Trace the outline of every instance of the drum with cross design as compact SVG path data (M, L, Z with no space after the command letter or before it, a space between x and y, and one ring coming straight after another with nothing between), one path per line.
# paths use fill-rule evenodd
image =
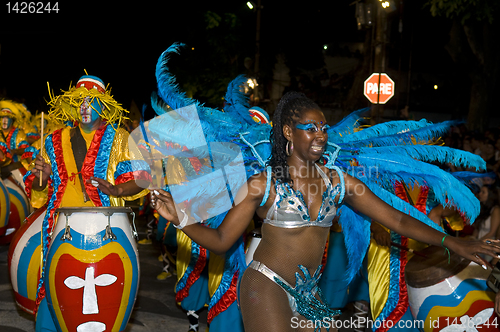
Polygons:
M135 302L139 283L139 262L135 234L134 221L130 222L129 216L133 215L131 208L117 207L67 207L57 209L58 216L47 257L45 269L46 277L45 285L48 306L55 324L59 331L121 331L125 330Z

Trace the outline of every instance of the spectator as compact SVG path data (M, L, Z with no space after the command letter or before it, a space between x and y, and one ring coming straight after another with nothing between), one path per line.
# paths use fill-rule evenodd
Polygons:
M496 189L489 186L483 185L478 195L481 206L480 214L474 223L475 229L473 236L479 240L486 239L495 239L500 226L500 209L498 205L498 200L496 192ZM489 256L484 258L489 260Z

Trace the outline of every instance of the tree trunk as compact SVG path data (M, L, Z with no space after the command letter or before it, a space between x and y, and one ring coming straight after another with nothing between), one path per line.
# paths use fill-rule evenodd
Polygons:
M342 105L342 109L347 112L347 114L353 111L367 106L369 103L363 94L363 88L364 82L370 74L371 52L371 30L366 30L366 33L363 50L363 57L355 70L356 75L354 76L354 80L345 100L345 101Z
M450 32L450 41L446 47L447 51L463 73L470 79L471 89L468 114L467 119L467 127L471 130L483 131L489 127L490 119L494 115L495 93L500 86L497 79L500 72L500 50L498 40L500 35L499 30L499 21L492 24L481 22L469 23L465 25L455 21ZM462 84L466 84L465 78Z
M489 113L489 82L486 81L484 75L477 73L471 73L471 88L469 110L467 120L467 127L469 130L473 130L481 132L485 130L488 126Z

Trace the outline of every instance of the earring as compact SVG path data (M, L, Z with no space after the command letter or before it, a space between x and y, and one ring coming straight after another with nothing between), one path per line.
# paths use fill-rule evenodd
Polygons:
M290 157L293 153L293 142L291 141L287 141L286 147L285 148L285 152L288 157Z

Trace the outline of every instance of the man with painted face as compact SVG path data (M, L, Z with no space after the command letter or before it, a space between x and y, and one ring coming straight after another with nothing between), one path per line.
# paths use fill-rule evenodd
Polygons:
M55 163L58 167L57 172L62 181L60 185L65 187L64 194L57 207L72 206L124 206L124 200L133 200L146 193L136 182L132 173L128 148L128 133L117 124L112 123L121 119L122 114L125 110L113 99L105 89L104 83L97 77L86 75L80 78L75 87L62 95L54 98L48 103L51 107L50 113L62 120L77 123L75 127L67 127L56 131L45 139L45 148L42 154L37 154L34 163L34 167L25 178L25 181L33 191L37 191L36 195L46 190L53 182ZM144 180L149 176L144 168ZM42 173L42 185L38 180ZM97 161L106 162L107 166L103 164ZM41 207L38 203L33 207ZM66 170L62 175L61 169Z
M49 114L60 120L77 124L56 130L45 138L43 151L36 151L32 169L26 175L24 179L28 196L34 208L38 208L47 205L47 210L42 227L42 248L44 261L50 241L49 235L54 225L54 212L61 207L124 206L126 200L134 200L147 194L146 185L150 178L147 167L141 168L136 164L132 165L128 144L128 132L119 126L124 110L112 97L102 81L94 76L85 75L80 78L75 87L57 97L51 96ZM56 330L46 303L44 286L40 282L37 294L37 304L38 308L36 330ZM140 186L135 179L144 179L145 183ZM42 270L42 282L45 275Z
M9 100L0 100L0 117L1 137L3 142L5 142L6 146L9 150L11 158L11 162L3 163L6 164L2 168L2 177L7 177L12 170L24 168L20 161L21 156L30 145L27 140L25 132L18 126L20 121L22 121L21 111L18 108L15 103Z

